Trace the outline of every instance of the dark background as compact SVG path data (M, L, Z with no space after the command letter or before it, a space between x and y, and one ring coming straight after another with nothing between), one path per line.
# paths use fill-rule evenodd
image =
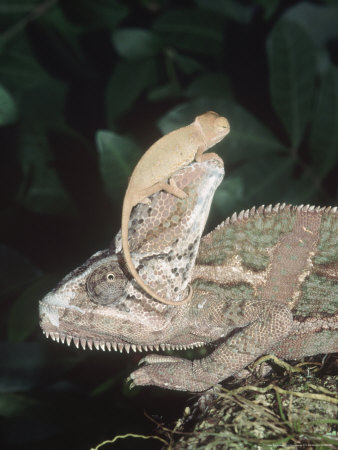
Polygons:
M338 1L224 0L146 0L132 1L104 0L0 0L0 184L1 188L0 305L0 407L2 448L25 449L88 449L117 434L132 433L152 434L157 427L142 414L146 412L170 426L181 414L190 395L151 388L129 390L124 380L137 364L139 356L84 351L47 341L38 327L38 301L63 276L97 250L106 247L120 227L121 205L129 174L138 158L161 134L191 122L196 115L212 109L229 118L232 133L216 148L225 161L226 177L216 194L207 228L211 229L233 212L256 205L283 202L298 204L337 205L338 118ZM159 441L118 440L114 448L159 448Z

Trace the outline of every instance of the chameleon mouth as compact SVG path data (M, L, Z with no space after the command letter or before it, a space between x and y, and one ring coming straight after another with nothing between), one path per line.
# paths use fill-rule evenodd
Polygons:
M45 336L57 342L65 343L69 346L73 343L77 349L81 348L85 350L87 348L91 350L95 349L105 351L118 351L121 353L125 350L128 354L131 350L135 352L170 350L185 350L205 346L205 342L198 341L187 344L171 344L167 343L149 344L134 344L120 338L115 338L115 340L110 340L108 336L98 331L97 333L89 332L86 328L82 328L80 334L79 331L81 327L78 323L78 330L74 332L74 325L66 321L62 318L64 307L40 301L40 325Z
M74 324L64 319L63 315L65 308L72 309L81 315L85 313L81 308L67 304L66 306L57 304L54 298L47 298L48 302L45 299L41 301L39 306L40 310L40 325L45 336L57 342L65 343L69 346L73 343L75 347L84 349L108 351L130 352L130 350L136 352L168 350L185 350L205 346L205 342L198 341L187 344L171 344L167 343L149 344L136 344L128 342L126 339L116 338L110 341L109 336L99 331L95 332L89 330L77 323L77 331L74 330Z
M164 344L153 344L155 345L145 344L139 345L119 342L105 341L87 337L83 338L60 332L56 332L43 330L43 334L48 338L50 338L54 341L64 343L66 343L69 347L73 341L76 348L80 348L80 345L84 351L87 347L92 351L94 347L97 350L119 351L121 353L125 350L128 354L131 350L137 352L160 350L185 350L197 347L201 347L206 344L202 342L198 342L186 345Z

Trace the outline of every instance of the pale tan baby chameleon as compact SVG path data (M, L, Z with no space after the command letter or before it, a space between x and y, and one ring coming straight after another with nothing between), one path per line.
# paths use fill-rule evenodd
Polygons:
M133 207L158 191L163 190L179 198L184 198L188 195L182 190L178 188L171 177L177 170L195 161L199 162L214 158L220 159L218 155L214 153L203 155L204 152L219 142L230 132L229 120L211 111L196 117L192 124L173 131L159 139L150 147L137 164L131 176L123 202L121 231L122 239L122 246L126 263L130 272L142 289L158 301L168 305L178 305L184 303L192 297L192 288L187 296L183 301L173 301L162 298L143 282L135 268L132 261L128 243L128 227L130 215Z

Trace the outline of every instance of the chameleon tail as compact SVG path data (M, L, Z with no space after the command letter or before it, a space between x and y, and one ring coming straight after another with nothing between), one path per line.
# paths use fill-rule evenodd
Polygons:
M122 246L125 260L128 268L131 274L135 279L141 288L151 296L160 302L164 304L176 306L181 305L187 302L191 299L193 291L191 285L189 285L189 292L186 298L180 301L172 301L161 297L154 291L146 285L139 275L132 261L128 240L128 226L131 209L123 205L121 230Z

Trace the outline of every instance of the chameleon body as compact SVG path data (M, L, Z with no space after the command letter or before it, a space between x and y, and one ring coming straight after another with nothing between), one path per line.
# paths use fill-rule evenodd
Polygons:
M150 147L137 164L130 178L124 199L122 211L122 222L121 227L123 251L126 263L130 272L143 290L162 303L170 305L176 305L190 300L192 293L191 288L189 295L183 300L171 300L163 298L146 284L137 271L133 263L128 242L128 224L133 207L147 199L157 192L163 190L181 199L185 198L188 194L176 185L172 176L178 169L187 165L195 160L199 162L218 157L213 153L203 156L204 152L222 140L230 131L228 120L213 112L209 112L197 117L193 123L185 127L175 130L161 138Z
M175 275L181 258L192 258L193 264L178 283L192 283L193 293L191 301L176 307L167 306L141 295L124 274L120 264L120 236L116 238L117 249L100 251L68 276L40 302L40 323L45 334L55 340L103 350L136 351L167 349L184 349L212 344L215 350L207 356L193 361L182 358L158 354L148 354L143 360L143 365L131 374L134 385L152 385L175 390L203 392L227 377L238 374L250 363L268 352L287 359L297 359L305 356L338 351L338 208L280 205L255 208L233 215L201 240L195 264L196 238L188 244L188 250L180 251L180 246L189 241L189 228L176 229L173 253L163 257L164 245L160 232L174 227L178 213L182 224L208 198L209 205L217 183L205 186L206 176L196 176L203 166L207 175L215 174L218 160L192 164L180 172L186 182L190 174L190 180L184 189L193 202L188 205L185 201L164 192L157 193L150 198L150 207L140 204L132 212L131 222L148 218L131 240L132 249L144 256L144 263L150 258L169 267L169 272ZM166 200L173 206L169 228L155 222L158 215L157 205L166 210ZM176 173L175 180L180 187L185 185ZM180 244L175 247L178 234L182 232ZM205 223L204 215L200 220Z

